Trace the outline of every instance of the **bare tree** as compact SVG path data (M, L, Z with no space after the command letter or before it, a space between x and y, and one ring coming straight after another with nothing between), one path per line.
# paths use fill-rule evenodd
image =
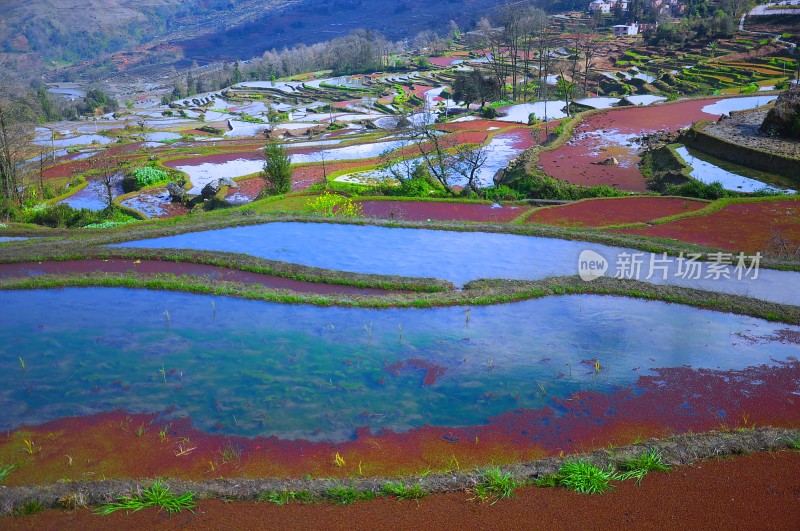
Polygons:
M457 145L455 134L441 134L432 123L422 120L411 125L410 132L414 145L419 154L419 166L425 169L432 177L436 179L449 194L455 195L454 187L458 180L465 179L470 189L477 191L479 187L478 178L478 172L485 162L488 155L488 148L465 145Z
M573 40L575 48L581 53L583 60L583 90L584 94L588 94L588 82L590 74L593 69L595 60L602 49L605 43L604 39L600 35L582 33L573 35ZM577 82L577 79L572 80Z
M119 168L112 157L98 155L92 158L95 171L97 176L97 180L103 185L103 190L101 194L101 198L105 203L108 209L113 207L113 188L119 178L118 172Z
M567 116L570 116L570 103L574 95L576 86L573 77L567 78L572 67L572 61L562 60L554 62L554 69L559 75L557 83L557 90L565 104Z
M535 36L547 25L547 15L543 10L536 8L532 8L525 11L521 16L523 25L520 45L520 49L522 56L522 67L524 76L522 96L524 100L528 100L528 88L534 53L536 49L536 40Z
M488 157L488 146L481 146L459 145L456 149L453 159L452 165L454 172L462 177L466 180L466 186L472 191L476 193L480 193L479 171L484 165Z
M508 62L505 73L510 74L512 91L512 100L516 101L518 97L519 87L518 88L519 66L520 60L519 53L526 27L524 18L519 11L519 7L509 4L507 4L500 9L500 21L503 27L502 40L504 53L499 56L496 60L503 60ZM505 79L502 84L505 85Z
M412 180L419 172L421 165L421 161L414 158L404 157L399 150L389 148L380 154L380 162L378 169L392 177L402 184Z
M13 201L20 205L23 203L25 186L25 169L22 163L25 159L25 151L33 137L35 120L35 114L29 102L22 101L11 94L11 90L0 87L0 197Z
M508 76L508 69L509 63L506 56L508 52L504 46L505 38L503 29L494 27L488 19L485 17L478 22L478 31L481 35L491 57L489 64L496 79L501 89L501 96L505 98L506 90L506 80Z

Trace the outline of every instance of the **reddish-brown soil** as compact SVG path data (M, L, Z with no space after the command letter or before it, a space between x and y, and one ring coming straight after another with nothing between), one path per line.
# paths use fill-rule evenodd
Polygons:
M628 223L645 222L701 209L709 204L701 201L664 197L630 197L629 198L595 199L583 201L561 206L542 208L535 211L527 218L526 222L565 226L590 227L601 227Z
M800 408L796 407L796 383L800 378L800 360L733 371L696 370L686 367L656 369L653 375L640 375L634 388L626 387L605 393L584 390L567 398L550 397L547 406L537 409L512 409L479 425L455 427L424 426L400 433L387 430L373 433L368 427L356 428L353 439L340 442L279 439L275 437L240 437L226 434L233 428L234 419L211 429L209 434L193 428L189 417L171 421L157 414L128 414L119 411L83 417L65 418L0 434L0 463L21 462L21 466L3 482L9 486L54 482L62 478L177 477L194 480L215 477L331 477L403 475L446 468L458 461L461 468L525 461L562 453L569 454L679 433L757 426L800 427ZM457 377L457 371L445 366L423 367L407 359L402 370L417 374L420 391L445 379ZM124 381L97 381L84 391L102 401L104 395L131 392ZM798 342L795 336L779 334L775 337L741 336L734 339L757 345L762 341ZM182 388L182 376L177 368L165 366L166 385ZM242 450L239 461L221 462L221 449L232 445ZM510 400L500 386L496 391L483 393L475 400ZM23 451L25 439L34 441L38 450L31 456ZM346 466L334 466L336 452L346 460ZM157 434L166 426L168 435L164 441ZM138 437L135 432L140 425L146 431ZM396 378L389 370L380 378ZM365 404L365 419L373 413ZM73 457L71 466L65 455Z
M164 273L202 277L216 280L238 282L249 284L259 284L267 287L308 293L327 294L339 293L344 294L377 295L387 294L386 290L361 288L341 285L309 282L209 265L181 262L175 262L156 260L126 260L120 259L98 260L75 260L48 262L0 263L0 278L37 276L43 274L106 273L122 273L131 271L148 275Z
M322 164L297 167L292 169L292 186L293 190L301 190L309 188L315 183L323 181L324 177L338 171L345 170L352 170L379 164L379 159L371 159L364 161L348 161L326 162L324 169Z
M365 217L385 219L401 219L417 221L434 220L457 220L481 222L508 222L524 213L527 208L513 207L492 208L493 205L438 202L406 201L370 201L366 200L360 202Z
M232 201L236 204L240 204L254 201L257 197L265 184L265 179L258 177L237 181L238 188L229 188L225 198Z
M664 473L652 473L638 486L632 481L620 483L615 489L602 495L589 496L557 488L546 489L531 487L518 490L515 496L492 505L475 501L471 493L431 495L417 501L382 499L345 506L291 504L283 506L254 502L200 501L195 513L183 512L171 517L152 508L129 514L120 511L107 516L94 515L88 508L74 511L49 510L30 516L0 518L0 526L9 529L61 530L66 529L96 530L115 529L341 529L356 530L393 529L565 529L759 529L800 530L800 452L783 451L774 453L761 453L699 463Z
M702 119L715 120L720 116L703 113L701 109L715 100L698 100L662 105L607 110L592 115L575 128L571 141L554 150L543 152L540 156L540 166L547 174L571 183L585 186L608 185L624 190L640 192L646 191L646 182L637 165L640 159L636 153L638 147L625 145L623 138L639 136L643 133L665 130L673 131L690 125L694 122ZM607 166L592 164L614 156L620 163L616 166ZM617 141L610 140L599 134L606 131L617 135Z
M738 252L755 253L776 250L770 240L778 235L796 248L800 245L800 201L793 200L767 201L732 204L715 213L709 215L682 219L663 224L641 228L621 229L624 233L646 236L668 238Z
M454 62L459 60L463 60L463 58L455 57L429 57L429 61L435 66L446 67L451 66Z

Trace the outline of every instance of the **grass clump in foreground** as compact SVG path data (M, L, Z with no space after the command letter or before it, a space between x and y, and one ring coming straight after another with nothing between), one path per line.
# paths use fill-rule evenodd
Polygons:
M664 463L662 454L656 449L652 448L635 458L628 459L618 465L621 472L617 475L616 479L623 480L636 478L637 484L641 484L642 479L651 471L668 471L670 466Z
M790 437L786 438L788 445L789 448L795 450L800 451L800 436L794 438ZM2 479L2 476L0 476L0 479ZM2 469L0 469L1 473Z
M181 512L184 508L191 512L196 505L193 492L189 492L179 495L170 492L170 487L164 484L162 480L157 480L148 488L143 490L138 496L123 496L112 502L99 507L94 511L98 514L106 515L119 510L133 511L134 512L146 507L156 507L167 510L170 515Z
M476 498L482 501L494 500L490 503L493 505L502 499L513 497L514 492L521 486L520 482L513 478L510 472L503 472L497 467L487 469L479 478L474 490Z
M612 471L602 469L598 467L590 462L581 459L577 461L567 463L562 466L555 475L545 476L536 481L537 486L562 486L583 494L600 494L609 490L614 487L610 483L611 480L616 479L616 474Z
M368 500L373 500L377 494L371 491L356 490L352 486L338 485L328 489L326 492L326 497L336 503L343 505L348 505L357 501Z
M406 485L401 482L389 482L381 486L381 493L386 496L394 497L401 500L410 499L419 499L428 494L420 485Z

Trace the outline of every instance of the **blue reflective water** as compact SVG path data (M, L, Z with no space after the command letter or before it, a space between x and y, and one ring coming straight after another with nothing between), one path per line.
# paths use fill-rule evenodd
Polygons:
M184 234L117 244L124 247L177 248L245 253L263 258L337 270L376 274L442 278L461 286L472 279L491 278L534 280L553 276L574 275L578 274L578 259L583 250L593 250L602 255L608 263L608 276L627 272L622 267L625 261L641 263L635 278L661 284L665 283L728 293L734 293L782 303L800 304L800 273L761 269L755 279L750 275L738 279L733 267L723 267L730 278L706 278L707 270L703 268L699 279L694 279L694 274L676 277L680 264L673 258L664 272L655 267L649 280L650 265L660 266L651 260L652 256L635 250L576 241L503 234L396 228L337 224L288 222L273 223Z
M555 297L497 306L375 310L287 305L179 293L113 288L71 288L62 290L0 291L0 305L12 309L0 322L0 430L59 418L122 409L131 412L165 412L168 418L190 416L197 427L205 431L340 441L352 437L357 426L401 430L425 425L456 426L483 424L494 415L516 408L540 408L584 390L610 392L635 385L639 376L655 368L686 366L723 370L778 363L797 353L797 347L771 340L747 341L742 336L771 336L782 329L800 329L749 318L660 303L599 296Z
M771 191L780 190L784 190L795 194L795 190L781 186L774 186L765 182L743 176L715 165L712 163L703 159L689 151L684 145L675 150L688 166L692 167L691 176L707 184L717 181L721 183L725 189L746 192L752 192L767 189Z

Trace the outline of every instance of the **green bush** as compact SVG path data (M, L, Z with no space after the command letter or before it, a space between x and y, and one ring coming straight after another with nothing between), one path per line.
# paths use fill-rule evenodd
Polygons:
M621 197L630 195L630 193L608 186L601 186L585 187L565 182L541 173L536 174L527 174L517 178L507 184L508 187L527 198L558 200L575 200L596 197Z
M63 228L82 227L99 224L110 221L125 222L132 220L130 216L122 213L118 207L107 208L100 211L94 211L86 209L75 209L66 204L59 203L40 206L26 211L22 217L25 222L56 228Z
M721 183L717 181L707 184L697 180L692 180L681 185L672 185L667 188L667 195L671 195L685 197L691 197L712 200L735 195L724 189Z
M524 198L524 195L517 191L505 185L502 185L486 188L485 192L487 199L495 201L512 201Z
M131 175L135 178L137 185L141 188L169 181L169 177L166 172L149 166L133 169Z

